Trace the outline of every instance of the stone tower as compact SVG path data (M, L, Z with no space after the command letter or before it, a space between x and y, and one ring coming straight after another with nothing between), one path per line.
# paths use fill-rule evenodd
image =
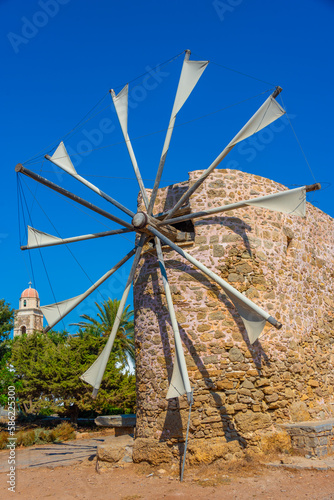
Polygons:
M31 281L29 287L22 292L19 304L19 309L15 311L14 332L14 337L21 335L24 333L31 334L35 331L43 331L43 314L40 308L40 301L38 291L32 288L31 287Z
M196 220L193 225L177 228L184 232L184 241L176 241L181 247L283 323L283 328L277 331L268 324L258 340L251 346L243 324L232 303L219 287L169 248L164 248L164 256L194 398L190 425L189 460L196 464L200 456L207 456L209 462L215 458L237 456L246 447L255 451L260 449L262 436L281 423L327 418L334 413L334 219L307 202L306 218L301 218L257 208L244 208ZM179 459L188 419L188 404L185 396L167 401L166 396L173 365L174 344L165 295L154 248L149 246L143 254L136 272L134 286L137 392L137 422L134 455L136 461L150 461L154 452L161 462ZM190 199L183 211L195 212L287 189L272 180L235 170L215 170ZM159 190L155 213L163 212L171 208L186 190L199 178L203 171L189 172L189 180Z

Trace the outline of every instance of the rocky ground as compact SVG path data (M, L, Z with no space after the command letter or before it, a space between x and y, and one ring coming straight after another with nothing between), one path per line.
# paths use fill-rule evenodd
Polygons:
M128 464L118 468L103 466L97 473L94 463L87 459L81 463L71 466L52 468L41 467L18 470L16 494L23 500L58 499L67 500L71 499L94 500L113 498L113 500L154 500L159 499L172 500L235 499L239 500L260 499L272 500L301 499L329 500L334 498L334 470L323 471L287 469L263 466L258 463L241 462L232 466L214 467L188 468L185 473L184 481L180 483L178 470L166 467L154 468L142 465ZM6 476L3 472L0 476L0 497L4 499L11 498L6 486Z

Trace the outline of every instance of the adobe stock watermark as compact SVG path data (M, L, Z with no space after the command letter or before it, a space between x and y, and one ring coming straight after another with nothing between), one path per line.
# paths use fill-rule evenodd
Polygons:
M86 127L80 131L81 138L73 148L71 145L65 144L68 153L75 168L76 168L82 163L83 159L88 157L94 150L102 146L105 137L112 134L116 127L114 121L108 117L104 117L99 120L97 127L91 128ZM162 83L164 79L170 76L170 73L162 70L160 65L153 69L149 66L145 66L146 74L141 84L137 85L130 89L128 97L128 104L129 110L134 110L146 99L149 93L156 89ZM57 177L58 181L62 181L65 174L52 164ZM112 102L110 110L114 115L115 111Z
M237 148L236 148L239 154L245 157L246 162L250 163L256 159L257 155L265 149L275 138L277 134L282 132L289 125L289 121L293 120L298 115L288 114L290 115L284 114L280 120L274 122L246 140L238 144ZM225 168L230 169L242 169L242 167L237 160L230 160L225 164Z
M9 433L7 448L9 451L8 463L9 467L9 471L7 474L8 479L7 482L9 485L8 490L15 493L16 483L16 437L14 437L16 428L15 421L16 413L15 402L16 398L14 386L9 386L8 389L8 435Z
M39 0L37 5L41 8L35 12L30 18L24 16L21 18L22 24L20 33L8 32L7 37L15 53L18 54L22 45L28 44L31 39L35 38L39 31L47 25L51 19L55 17L60 11L62 6L68 4L71 0Z
M225 14L230 13L234 12L235 8L239 6L243 1L244 0L214 0L212 4L221 22L225 20Z

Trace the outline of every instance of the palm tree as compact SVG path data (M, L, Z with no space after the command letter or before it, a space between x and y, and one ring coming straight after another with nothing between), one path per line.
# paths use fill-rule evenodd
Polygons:
M100 305L96 301L95 304L98 309L97 318L93 318L85 314L80 316L84 321L72 324L80 328L79 333L88 333L105 337L108 337L112 329L120 302L118 299L111 299L109 298ZM134 363L135 359L134 332L133 311L129 311L129 304L124 310L121 317L121 321L116 335L113 350L117 355L119 361L125 365L129 365L128 358L130 358Z

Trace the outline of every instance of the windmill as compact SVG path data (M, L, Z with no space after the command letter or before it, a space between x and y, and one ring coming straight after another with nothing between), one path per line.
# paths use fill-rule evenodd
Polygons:
M97 395L119 326L121 318L144 246L149 241L153 241L166 297L168 310L174 335L175 351L173 371L166 397L168 399L178 397L186 394L190 409L193 402L193 392L190 382L164 260L163 244L172 249L207 276L211 280L217 283L233 303L243 322L251 343L254 343L261 334L267 322L279 330L283 325L276 319L187 252L176 243L178 232L174 225L181 222L208 217L234 209L252 207L263 208L301 217L305 217L306 205L306 192L321 189L319 184L295 188L216 207L204 211L184 214L184 206L195 192L236 145L259 131L284 115L285 111L275 99L283 89L278 86L211 164L180 198L171 209L159 214L154 214L154 207L177 115L187 100L206 68L209 61L190 60L190 51L186 51L170 119L151 196L147 194L128 132L128 102L129 86L127 85L117 94L112 90L110 91L143 201L144 209L136 213L119 202L80 175L75 168L62 141L51 156L45 155L47 159L103 198L131 219L127 221L104 210L30 170L18 163L16 171L29 177L81 205L118 224L120 228L115 230L66 238L57 237L28 226L28 243L22 249L29 249L65 244L85 240L132 232L136 233L136 243L133 249L127 254L84 293L72 298L46 306L41 308L48 323L47 331L53 327L131 258L134 257L113 327L105 347L94 363L80 378L93 386L93 396Z

